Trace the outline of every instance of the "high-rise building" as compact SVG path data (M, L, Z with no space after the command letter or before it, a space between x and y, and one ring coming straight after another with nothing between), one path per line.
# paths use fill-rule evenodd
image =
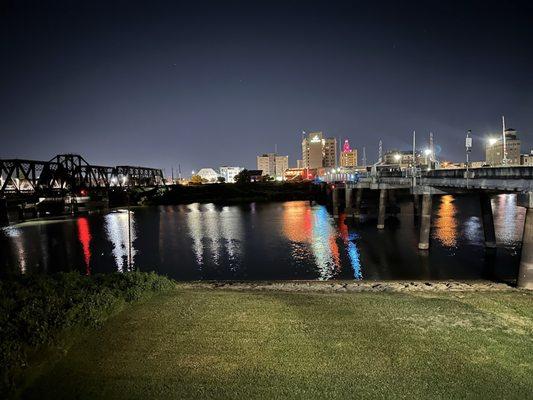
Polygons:
M235 181L235 176L240 173L243 169L242 167L222 166L220 168L220 176L224 178L226 183L234 183Z
M268 153L258 156L257 157L257 169L262 171L262 175L266 175L277 178L283 178L285 170L288 169L288 156L280 156L274 153Z
M351 149L348 139L345 139L342 151L340 155L340 166L343 167L356 167L357 165L357 149Z
M275 153L269 153L258 156L257 157L257 169L262 171L262 175L264 175L275 176L276 162L275 157L276 159L276 157Z
M324 167L335 167L337 163L337 142L335 138L324 138L322 132L312 132L302 138L302 154L303 168L314 169Z
M502 135L495 137L489 139L486 145L486 154L485 163L491 166L500 166L504 164L504 158L506 158L505 165L520 165L521 143L516 130L510 128L505 130L505 151Z
M275 175L276 179L283 179L285 171L288 169L289 160L288 162L288 156L280 156L276 155L275 160Z

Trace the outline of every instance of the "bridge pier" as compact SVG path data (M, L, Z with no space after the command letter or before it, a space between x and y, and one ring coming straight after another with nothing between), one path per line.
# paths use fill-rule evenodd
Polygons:
M362 188L358 188L356 191L355 206L354 212L355 216L359 216L361 211L361 207L363 190Z
M353 189L347 185L345 188L345 213L347 218L352 218L353 216L352 199Z
M420 195L416 194L414 194L413 197L413 213L415 217L415 220L420 214Z
M524 223L524 227L522 243L521 258L517 282L517 287L533 290L533 193L529 192L526 207L526 214Z
M340 189L335 187L332 190L332 202L333 214L334 218L338 218L339 216L339 205L340 207L339 200L339 193Z
M386 206L387 190L388 189L380 189L379 200L378 216L377 229L384 229L385 225Z
M432 195L428 193L424 193L422 196L422 205L420 225L420 236L419 240L418 249L425 250L429 249L429 239L431 224L432 202Z
M494 225L492 209L491 205L490 196L486 193L479 193L480 201L482 218L484 234L485 246L488 248L495 248L496 246L495 230Z

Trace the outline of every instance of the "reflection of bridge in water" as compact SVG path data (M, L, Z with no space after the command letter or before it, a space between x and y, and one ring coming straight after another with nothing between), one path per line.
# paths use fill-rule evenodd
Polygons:
M414 211L420 220L420 233L418 246L421 251L429 249L433 196L466 193L475 193L479 195L482 220L486 248L496 248L496 242L492 209L490 199L490 194L507 193L518 193L518 205L526 208L520 265L517 283L519 287L533 289L533 167L502 167L498 168L486 168L427 171L413 177L401 171L389 171L383 170L361 177L357 180L340 185L336 184L323 185L322 189L327 191L331 198L334 216L338 218L341 201L344 205L345 212L350 218L360 215L364 190L375 190L379 192L377 229L384 229L387 203L395 203L395 193L399 190L409 191L413 196ZM345 196L340 196L342 190ZM441 230L446 227L438 226Z
M76 209L82 204L90 201L90 197L106 198L109 191L118 189L127 190L135 188L146 189L154 188L164 184L163 175L160 169L135 166L99 166L89 164L82 156L75 154L62 154L56 156L49 161L43 161L19 159L0 159L0 219L7 220L8 208L15 208L23 214L29 209L31 214L37 214L37 205L41 203L69 204Z

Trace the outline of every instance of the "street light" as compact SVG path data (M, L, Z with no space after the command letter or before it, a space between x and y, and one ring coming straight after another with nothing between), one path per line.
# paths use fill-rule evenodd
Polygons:
M394 156L394 160L397 162L399 162L401 159L401 155L399 154L395 154Z
M492 146L498 142L498 139L496 138L488 138L488 142L489 146Z

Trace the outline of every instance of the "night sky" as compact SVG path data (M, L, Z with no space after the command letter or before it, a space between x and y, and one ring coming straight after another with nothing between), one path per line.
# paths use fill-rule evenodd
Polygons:
M353 147L366 146L368 161L376 159L378 139L382 137L384 149L409 148L413 129L426 148L429 130L434 132L441 159L464 160L464 132L471 128L474 134L474 159L482 159L485 137L501 130L501 114L521 135L524 153L533 145L533 8L525 2L499 1L497 6L484 1L453 6L444 1L423 2L409 6L377 2L249 1L245 2L71 1L18 1L1 2L0 158L31 158L48 160L58 153L71 152L83 154L90 163L107 165L134 164L165 168L167 173L180 162L185 176L194 168L239 165L254 169L258 153L273 151L276 143L280 154L288 154L291 167L301 155L301 131L323 130L328 136L349 138Z

